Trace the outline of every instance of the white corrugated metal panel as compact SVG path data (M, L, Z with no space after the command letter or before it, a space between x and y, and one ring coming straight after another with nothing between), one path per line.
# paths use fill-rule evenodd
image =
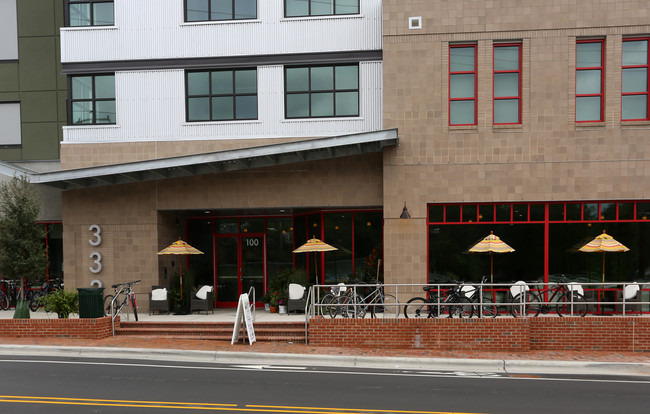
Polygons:
M381 31L382 20L380 0L361 0L361 14L353 16L335 16L312 18L298 18L284 19L283 14L284 0L258 0L258 19L251 21L184 23L183 18L183 0L115 0L115 27L103 27L61 28L62 62L86 62L201 57L236 56L335 51L379 50L382 46Z
M360 116L352 118L337 118L284 120L284 98L283 69L282 65L258 67L258 120L246 121L191 123L185 122L185 105L184 72L180 70L140 71L120 72L116 74L117 125L73 126L63 128L65 142L118 142L160 140L252 139L259 138L332 136L355 133L376 131L382 129L381 99L382 95L381 80L382 62L365 62L360 65Z

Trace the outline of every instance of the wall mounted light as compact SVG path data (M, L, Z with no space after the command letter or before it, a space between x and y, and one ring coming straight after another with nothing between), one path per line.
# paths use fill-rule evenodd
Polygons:
M407 219L411 218L411 216L408 211L406 204L406 202L404 202L404 205L403 210L400 216L400 219Z

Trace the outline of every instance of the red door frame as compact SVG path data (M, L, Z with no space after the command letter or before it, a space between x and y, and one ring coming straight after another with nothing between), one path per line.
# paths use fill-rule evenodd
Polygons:
M219 301L218 298L217 250L217 238L233 238L237 239L237 279L238 297L243 293L248 293L242 291L242 274L243 270L242 265L242 239L245 237L262 237L263 251L262 259L264 264L263 267L263 277L264 291L266 288L267 279L266 270L266 257L267 253L266 248L266 240L265 233L231 233L221 234L213 233L213 270L214 268L213 280L215 288L215 307L235 307L239 303L236 301ZM261 303L256 297L256 304Z

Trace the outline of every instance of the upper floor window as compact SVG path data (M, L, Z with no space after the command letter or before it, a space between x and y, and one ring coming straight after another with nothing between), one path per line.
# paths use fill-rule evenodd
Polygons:
M517 124L521 123L521 44L494 44L494 51L494 124Z
M14 60L18 59L18 39L17 6L17 0L4 0L0 2L0 40L0 61L5 60Z
M650 119L649 112L649 67L648 48L649 38L641 38L637 39L624 39L623 44L622 69L622 120L646 120Z
M19 102L0 102L0 125L2 125L2 129L0 132L0 145L21 145L21 108Z
M450 47L449 96L449 125L476 125L476 113L477 109L476 100L476 45L454 45Z
M335 15L340 15L359 14L359 0L285 0L285 13L286 17L316 16Z
M67 14L66 19L67 26L71 27L82 26L110 26L114 25L114 4L112 0L66 0L66 10Z
M576 122L603 121L604 89L604 40L579 40L576 45Z
M186 107L188 121L212 121L245 120L257 119L258 115L257 88L257 69L238 69L236 70L222 70L187 72L186 77L187 102Z
M257 19L257 0L185 0L185 20L189 22L200 21L215 21L232 20Z
M70 95L70 124L116 124L115 77L113 73L109 75L92 75L74 76L70 77L70 83L69 87Z
M299 67L285 67L285 76L286 100L285 105L287 118L334 117L350 117L359 115L359 81L358 64L352 65L319 66Z

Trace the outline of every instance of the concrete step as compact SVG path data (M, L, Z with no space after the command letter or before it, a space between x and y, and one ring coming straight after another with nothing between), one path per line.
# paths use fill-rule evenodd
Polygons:
M120 322L120 326L116 330L116 335L154 338L158 337L165 338L219 340L231 340L234 324L227 322ZM303 322L262 322L253 324L257 341L298 342L305 340L305 327ZM245 335L244 329L240 328L240 338Z

